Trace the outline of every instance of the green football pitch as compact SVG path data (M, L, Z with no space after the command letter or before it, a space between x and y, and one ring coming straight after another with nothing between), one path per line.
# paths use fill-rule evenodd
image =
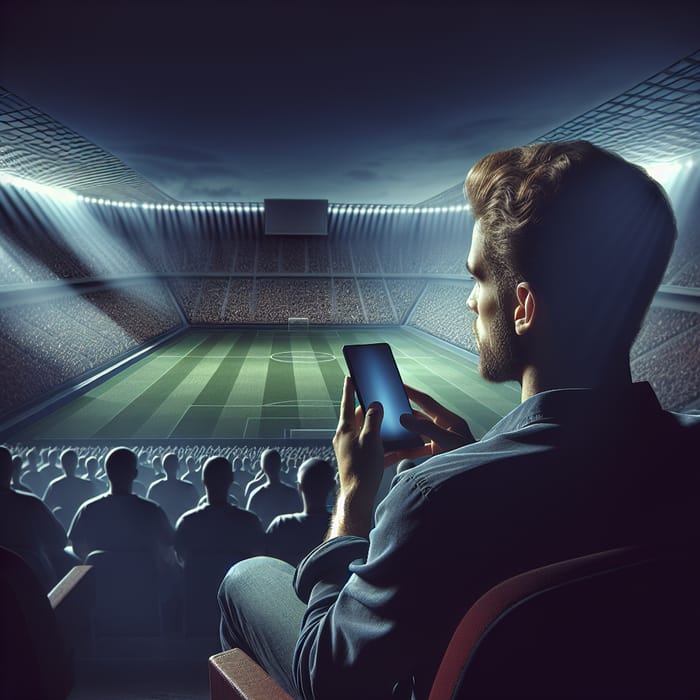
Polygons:
M192 330L175 338L107 380L23 429L15 438L19 443L50 440L66 444L72 441L175 440L278 439L304 435L306 431L333 430L337 422L343 379L347 372L341 346L352 343L389 342L405 382L434 396L439 402L467 419L478 438L519 402L519 386L488 384L478 376L476 357L417 331L403 328L282 330L252 329L218 331Z

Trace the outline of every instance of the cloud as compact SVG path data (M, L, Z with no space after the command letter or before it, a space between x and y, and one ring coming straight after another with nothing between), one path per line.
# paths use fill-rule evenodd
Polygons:
M345 174L347 178L364 182L371 182L375 181L379 179L379 174L373 170L365 169L352 169L346 172Z
M199 148L176 144L172 145L153 142L130 143L122 144L121 148L116 148L111 151L128 165L138 171L148 179L157 180L172 179L175 172L182 182L215 178L243 178L243 172L231 164L227 157L221 153Z

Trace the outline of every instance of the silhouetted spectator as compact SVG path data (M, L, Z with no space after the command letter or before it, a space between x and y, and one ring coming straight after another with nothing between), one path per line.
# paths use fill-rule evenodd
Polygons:
M311 458L302 463L297 473L297 486L303 501L303 511L279 515L272 520L266 533L268 555L287 561L294 567L302 560L304 556L323 541L329 527L330 513L327 509L328 496L335 483L335 475L333 467L326 461L318 458Z
M152 468L155 478L159 479L163 477L164 473L162 466L161 459L159 455L154 455L151 460Z
M172 562L171 546L173 541L173 530L163 509L155 503L132 493L132 486L137 474L136 456L131 450L122 447L111 450L106 459L106 470L110 485L109 492L91 499L78 509L69 531L69 536L76 554L83 560L91 551L101 549L111 551L149 551L159 556L160 560L167 564Z
M179 461L177 455L171 452L165 455L162 462L166 473L166 478L153 482L148 490L147 497L160 505L167 514L171 524L174 525L182 514L197 505L199 495L194 485L189 481L179 480L177 476L179 468Z
M0 545L8 548L23 556L35 572L46 590L53 586L66 569L64 548L67 543L65 530L42 501L34 495L14 491L10 488L13 467L11 454L7 448L0 446Z
M26 454L26 462L25 469L21 477L21 483L33 493L43 495L45 488L41 488L42 477L38 474L39 454L35 448L30 448Z
M244 488L244 494L246 502L252 491L261 486L266 482L266 478L264 470L260 467L256 473L250 476L250 477Z
M265 529L276 515L297 512L302 504L296 489L282 483L280 479L281 459L279 452L273 449L266 449L261 456L260 463L265 476L265 482L253 490L248 498L247 509L256 513L260 519Z
M36 479L37 489L35 493L40 496L43 497L49 484L51 481L64 475L63 470L58 466L59 454L58 449L52 448L47 452L45 465L39 467Z
M155 474L152 462L148 459L146 455L142 453L139 456L138 464L139 474L139 481L145 485L147 491L153 483L162 478L162 473Z
M86 479L91 485L93 490L92 496L100 495L108 489L108 485L105 480L97 476L100 468L98 459L94 456L91 456L86 459L85 465L87 474Z
M21 455L14 455L12 458L12 467L11 488L16 491L34 495L32 491L21 482L21 477L23 461Z
M264 553L265 549L264 534L260 521L254 513L230 504L227 499L234 476L232 466L226 458L218 456L208 458L203 468L203 483L206 491L207 503L182 515L178 520L175 536L175 547L179 558L184 562L195 552L223 552L230 553L233 561Z
M80 505L94 496L93 486L90 482L75 475L78 462L78 456L74 449L66 449L61 454L61 463L64 475L53 480L48 486L43 500L47 507L54 512L65 529L69 528L73 518ZM59 513L54 510L60 508Z
M183 475L182 479L185 481L190 481L195 487L200 497L204 495L204 489L202 483L202 478L201 474L198 470L197 461L192 455L188 455L185 460L185 464L188 470Z

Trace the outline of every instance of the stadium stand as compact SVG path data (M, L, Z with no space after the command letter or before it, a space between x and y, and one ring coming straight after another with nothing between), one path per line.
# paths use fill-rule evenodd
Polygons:
M0 399L0 412L5 412L30 402L70 381L103 367L119 357L136 350L143 344L180 327L182 323L170 296L159 281L132 285L119 289L102 289L81 294L62 291L55 299L15 304L0 309L0 345L12 362L4 362L0 368L0 378L5 388Z
M459 284L452 282L429 282L418 302L409 320L410 325L464 348L476 354L478 352L471 325L464 311L470 288L463 283Z

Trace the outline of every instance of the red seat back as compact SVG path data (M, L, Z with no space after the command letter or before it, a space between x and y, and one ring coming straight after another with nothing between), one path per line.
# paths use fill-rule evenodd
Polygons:
M558 698L622 697L651 698L667 697L680 698L700 697L700 674L694 672L700 653L700 607L698 603L698 567L696 558L683 555L659 555L640 549L624 548L568 560L517 575L492 588L470 608L455 631L436 676L429 700L517 697Z

